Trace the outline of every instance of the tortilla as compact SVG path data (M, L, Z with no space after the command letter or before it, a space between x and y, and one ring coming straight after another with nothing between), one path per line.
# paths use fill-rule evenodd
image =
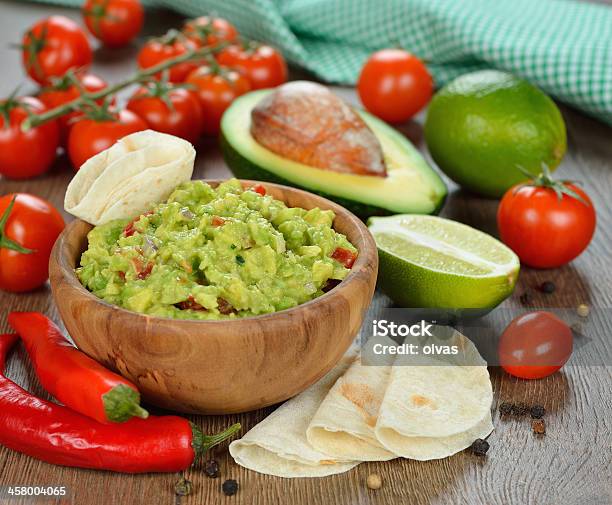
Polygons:
M493 430L491 413L487 413L483 419L467 431L447 437L407 437L392 428L382 428L377 430L377 435L384 446L393 449L397 456L422 461L446 458L467 448L478 438L485 439Z
M67 188L64 205L67 212L93 225L100 225L116 219L130 219L143 213L154 204L166 200L170 193L180 184L191 179L195 157L195 150L190 143L180 138L149 130L134 133L122 138L109 148L92 157L83 164Z
M239 440L232 442L228 449L237 464L260 473L286 478L303 477L321 477L345 472L356 466L358 462L335 459L314 449L307 441L306 430L313 416L334 383L346 370L354 359L354 354L346 357L331 371L319 381L302 393L286 402L248 432Z
M388 387L381 405L375 432L378 441L388 450L402 457L420 460L438 459L449 456L466 448L477 438L485 438L493 429L490 410L493 394L486 364L471 341L455 330L449 339L428 337L427 344L456 345L459 351L457 355L431 357L406 355L398 357L392 368Z
M316 449L338 459L352 459L362 461L387 461L397 456L385 449L375 436L375 429L381 404L387 387L391 371L391 364L394 360L394 356L388 356L387 360L389 364L385 366L363 366L360 359L356 360L343 376L339 378L321 404L307 429L307 440ZM395 344L389 338L377 338L376 342L384 344ZM370 347L375 339L370 339L366 345Z
M362 461L383 461L399 457L420 460L438 459L450 456L470 446L475 439L487 437L493 429L491 414L492 388L486 364L471 341L450 327L433 327L433 337L407 338L403 344L417 344L421 352L417 355L406 354L379 356L376 362L381 365L364 366L359 359L348 366L345 360L321 381L297 397L287 402L238 441L230 444L230 452L238 464L259 472L284 477L321 477L349 470ZM439 348L456 346L457 354L428 355L423 352L425 344ZM373 344L398 345L388 338L370 339L362 351L362 358L372 353Z

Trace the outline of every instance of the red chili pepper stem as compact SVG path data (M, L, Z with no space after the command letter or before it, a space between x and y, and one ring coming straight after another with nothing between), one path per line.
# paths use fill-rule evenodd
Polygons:
M123 384L119 384L111 389L108 393L102 395L102 398L107 419L112 422L124 422L134 416L145 419L149 416L148 412L140 406L140 396L137 391Z
M193 437L192 446L196 454L194 462L201 456L203 456L208 450L230 438L235 434L241 430L241 423L236 423L219 433L212 435L205 435L198 426L190 422L193 432Z

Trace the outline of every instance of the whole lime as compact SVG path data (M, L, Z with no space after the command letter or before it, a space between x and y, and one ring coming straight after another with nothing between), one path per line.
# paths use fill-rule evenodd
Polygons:
M537 176L545 163L551 171L557 167L566 152L566 128L562 117L556 105L545 93L526 81L506 72L486 70L466 74L457 78L441 89L434 97L429 105L425 126L425 138L431 155L440 168L452 179L464 188L486 196L498 197L515 184L527 179L521 168Z

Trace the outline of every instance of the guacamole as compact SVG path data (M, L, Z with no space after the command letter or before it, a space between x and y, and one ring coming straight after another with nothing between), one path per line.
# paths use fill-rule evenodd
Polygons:
M345 237L332 229L334 213L328 210L292 208L266 194L262 186L244 190L238 180L232 179L221 184L215 189L201 181L191 181L178 186L168 200L133 220L117 220L93 228L88 235L88 247L76 272L82 284L100 298L130 310L151 315L181 319L224 319L265 314L293 307L322 295L327 288L346 277L357 254L355 247Z

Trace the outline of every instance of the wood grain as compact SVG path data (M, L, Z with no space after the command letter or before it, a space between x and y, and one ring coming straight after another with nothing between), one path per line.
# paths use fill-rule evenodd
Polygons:
M281 312L243 319L211 321L176 320L139 314L108 304L85 289L78 280L74 271L87 244L86 236L92 227L79 219L70 223L56 242L50 261L50 281L54 299L67 329L75 342L84 352L130 379L137 385L145 400L157 406L188 413L223 414L249 411L278 403L298 394L327 373L342 357L358 333L374 292L378 268L378 256L374 240L362 221L338 205L319 196L285 186L263 183L268 195L286 203L290 207L331 209L335 214L334 229L347 237L359 253L349 275L336 287L322 296L299 306ZM254 181L242 181L243 188L254 186ZM219 180L207 180L215 188Z
M290 504L388 505L455 504L478 505L607 505L612 503L612 369L608 360L605 366L568 365L563 371L540 381L522 381L508 376L495 367L491 368L496 404L508 400L542 403L548 410L546 437L534 437L526 420L501 421L494 415L495 430L489 438L491 448L486 458L479 459L466 452L440 461L420 462L401 460L384 463L366 463L343 475L320 479L285 480L262 476L236 466L222 446L212 454L221 464L221 479L207 479L201 462L184 474L194 484L194 494L177 500L173 488L180 474L130 476L52 466L0 448L0 484L65 484L71 491L71 499L39 501L45 503L97 504L206 505L226 504L247 505ZM528 288L534 295L533 307L575 307L580 303L590 303L593 314L612 308L612 202L612 129L573 110L562 108L569 132L569 151L558 172L563 177L581 179L594 202L598 213L598 229L589 250L570 265L551 271L523 268L515 294L503 307L519 308L519 296ZM5 97L22 78L17 53L6 48L9 42L15 42L23 29L44 14L63 13L78 19L78 12L36 4L3 2L0 18L0 61L4 70L0 82L0 95ZM495 216L497 202L469 195L450 183L451 194L442 214L496 235ZM0 194L15 191L28 191L49 199L61 209L64 192L72 172L62 160L51 174L31 182L0 181ZM0 331L7 331L6 316L8 310L39 310L60 321L48 287L28 295L0 294ZM134 67L134 47L117 52L97 51L95 71L113 82ZM214 142L208 140L198 148L196 178L217 178L229 175ZM609 353L612 330L609 311L582 350L584 363L601 363L601 356ZM248 430L273 409L269 408L246 414L223 416L190 416L191 420L210 433L239 420ZM36 394L44 395L20 346L10 359L8 375ZM164 13L149 14L145 35L160 33L170 26L179 26L179 19ZM423 114L402 129L427 156L422 137ZM236 478L241 486L237 496L225 497L220 490L223 479ZM383 487L377 491L366 489L365 478L374 471L383 477ZM558 290L550 296L533 289L547 279L555 282ZM383 294L375 295L373 310L392 305ZM356 103L353 90L337 90ZM7 505L38 503L27 500L11 500Z

